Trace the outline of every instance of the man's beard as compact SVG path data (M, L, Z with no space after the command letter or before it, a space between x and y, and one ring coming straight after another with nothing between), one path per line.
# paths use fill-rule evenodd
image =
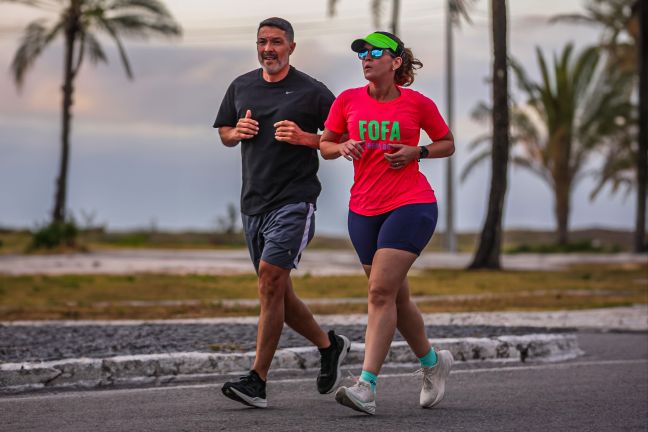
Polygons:
M274 74L278 72L284 68L288 61L283 61L277 56L261 55L259 60L262 67L268 74ZM275 61L269 66L264 63L267 58Z

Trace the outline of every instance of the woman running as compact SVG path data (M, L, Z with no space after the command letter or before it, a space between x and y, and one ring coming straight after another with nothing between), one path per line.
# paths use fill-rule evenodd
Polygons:
M353 409L370 414L375 414L375 395L378 376L397 327L420 361L423 384L420 396L420 405L425 408L433 407L443 399L446 379L454 361L450 351L435 351L429 343L421 313L411 300L406 274L433 234L437 220L437 207L435 195L424 175L419 170L420 159L449 157L454 153L454 138L433 101L419 93L403 87L413 84L414 72L423 65L397 36L387 32L375 32L362 39L355 40L351 46L362 62L364 76L370 84L342 92L332 105L320 143L321 155L328 160L342 156L354 163L354 178L349 205L348 226L350 237L368 278L368 323L365 336L365 355L362 373L354 386L338 388L335 398L338 402ZM425 131L434 143L418 147L421 128ZM349 140L338 143L343 134L348 134Z

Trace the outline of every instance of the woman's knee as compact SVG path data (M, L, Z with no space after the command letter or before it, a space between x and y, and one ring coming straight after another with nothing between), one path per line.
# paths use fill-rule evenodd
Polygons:
M394 287L384 281L369 279L368 300L369 304L375 307L383 307L387 305L395 304L397 291Z

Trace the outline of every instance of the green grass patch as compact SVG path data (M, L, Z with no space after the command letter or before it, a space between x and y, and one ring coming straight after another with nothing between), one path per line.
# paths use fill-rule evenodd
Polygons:
M257 299L257 280L255 275L238 275L234 276L133 274L129 275L0 276L0 320L41 319L143 319L254 315L258 314L258 306L223 306L223 299ZM425 271L409 278L411 294L417 296L476 294L488 294L488 297L465 300L452 299L418 304L422 311L429 312L465 312L476 311L574 309L616 306L648 302L648 287L644 270L641 266L628 264L617 266L576 266L564 271L545 272L529 271L513 271L503 272L452 270L446 269ZM338 298L366 298L367 280L362 276L334 276L322 277L308 276L294 279L295 290L303 299ZM366 312L366 305L360 304L313 305L312 310L317 313L341 313Z

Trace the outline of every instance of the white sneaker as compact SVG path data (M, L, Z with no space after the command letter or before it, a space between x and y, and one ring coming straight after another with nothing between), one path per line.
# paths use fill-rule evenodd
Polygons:
M417 372L423 375L423 384L420 396L420 405L424 408L430 408L435 406L443 399L445 390L445 383L454 362L452 354L448 350L437 351L437 364L433 367L423 367Z
M359 379L353 387L339 387L335 394L335 398L337 402L352 409L372 415L374 415L376 406L375 401L375 395L371 388L371 384Z

